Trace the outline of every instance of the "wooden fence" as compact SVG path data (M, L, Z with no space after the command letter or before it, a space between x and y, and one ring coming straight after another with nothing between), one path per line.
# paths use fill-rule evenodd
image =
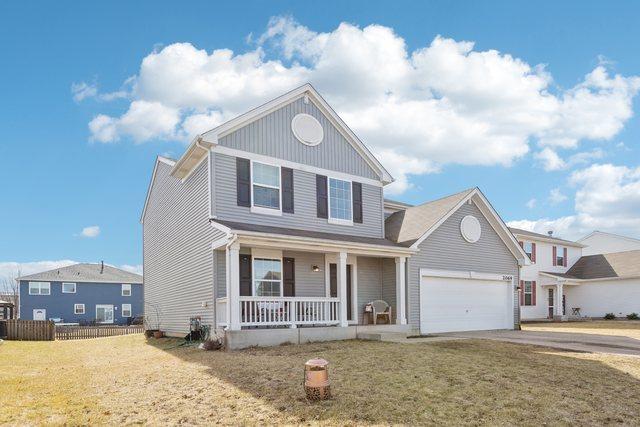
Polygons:
M10 319L6 321L6 334L8 340L42 341L50 341L55 339L56 334L55 325L53 322L44 320L28 320Z
M57 326L55 330L55 339L62 340L83 339L124 335L144 332L144 325L133 325L131 326Z

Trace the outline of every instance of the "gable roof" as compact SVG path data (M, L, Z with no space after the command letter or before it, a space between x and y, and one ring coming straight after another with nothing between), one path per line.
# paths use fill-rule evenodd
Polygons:
M585 236L576 241L580 242L584 241L596 235L603 235L621 239L626 240L640 244L640 239L633 238L628 236L625 236L617 234L600 231L596 230Z
M591 255L581 257L565 274L561 274L548 272L543 272L547 275L570 279L587 280L614 278L619 279L640 277L640 250L629 251L605 254Z
M252 122L261 118L287 104L302 97L309 97L321 111L378 175L381 181L385 184L392 183L394 179L379 161L322 97L311 84L307 83L239 116L195 137L183 155L176 163L172 172L172 176L184 179L190 172L206 155L210 148L218 144L218 139Z
M504 222L491 205L479 188L475 187L454 194L391 214L385 221L385 233L387 238L403 245L415 248L465 203L472 200L517 260L525 265L530 264L530 260Z
M551 236L522 229L510 227L511 232L516 236L529 237L533 239L553 243L560 243L568 246L583 247L586 245L572 241Z
M80 263L64 267L33 274L19 277L15 280L52 281L89 282L110 283L143 283L143 276L105 264L102 271L102 264L92 263Z

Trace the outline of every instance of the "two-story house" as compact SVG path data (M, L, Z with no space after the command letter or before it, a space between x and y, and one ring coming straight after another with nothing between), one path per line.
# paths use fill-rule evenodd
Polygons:
M609 237L600 249L595 247L587 254L583 254L588 248L583 241L575 242L519 229L511 228L514 234L533 263L520 268L520 308L522 320L536 320L543 319L566 320L570 318L585 317L600 318L611 312L618 317L640 312L640 250L626 250L608 253L591 253L606 247L613 249Z
M217 329L224 329L229 348L316 340L353 338L372 318L370 303L381 300L388 304L392 325L383 326L391 330L427 333L459 330L512 328L518 323L517 286L519 264L528 262L526 254L477 187L416 207L398 203L384 207L383 188L394 179L311 85L307 84L196 137L179 160L157 157L142 215L144 247L144 305L158 308L145 316L159 318L162 329L169 335L185 335L194 316Z
M128 324L134 317L143 315L142 276L104 264L82 263L16 278L19 283L19 292L20 318L27 320L52 320L58 323L77 324Z

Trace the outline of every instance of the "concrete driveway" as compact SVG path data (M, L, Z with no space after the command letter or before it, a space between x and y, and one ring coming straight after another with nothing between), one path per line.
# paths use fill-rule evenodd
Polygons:
M623 336L602 335L581 333L526 331L499 330L501 331L479 331L439 334L440 336L477 339L485 339L503 341L522 344L536 345L572 351L595 353L606 353L624 355L640 356L640 340Z

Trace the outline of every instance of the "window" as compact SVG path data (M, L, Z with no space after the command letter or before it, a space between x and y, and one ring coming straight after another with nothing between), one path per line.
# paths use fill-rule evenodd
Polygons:
M131 284L122 284L121 291L121 295L124 296L131 296Z
M351 182L332 178L329 178L329 220L338 223L352 223L352 193Z
M529 281L524 281L524 290L523 288L524 296L524 304L525 306L529 306L533 305L533 282Z
M76 293L76 283L72 283L64 282L62 284L62 293Z
M556 265L559 266L565 266L565 259L564 254L566 249L562 247L557 247L556 254Z
M85 304L74 304L74 314L79 315L85 314Z
M281 261L277 259L273 259L255 258L253 264L253 276L254 296L274 296L278 297L282 295L282 276Z
M29 295L50 295L50 283L48 282L29 282Z
M530 242L524 242L523 244L523 248L528 257L531 259L533 258L533 244Z
M131 317L131 304L122 304L121 311L121 316L124 317Z
M252 162L252 188L253 196L252 198L254 207L270 209L280 211L280 167L256 162Z

